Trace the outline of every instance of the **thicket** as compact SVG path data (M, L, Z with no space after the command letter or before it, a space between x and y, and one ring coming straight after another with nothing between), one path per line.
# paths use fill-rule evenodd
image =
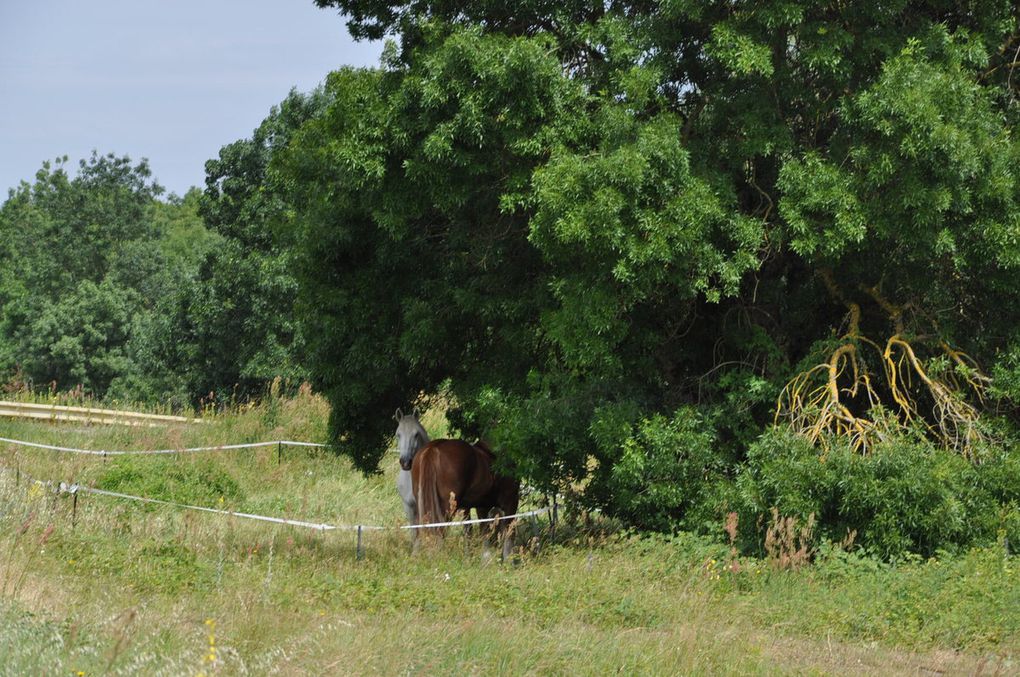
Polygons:
M644 528L716 530L730 511L757 528L744 547L760 547L771 511L817 519L817 533L838 541L850 534L883 555L960 547L1001 538L1017 543L1017 398L1020 393L1020 184L1018 20L1012 3L872 2L518 3L316 0L345 11L355 37L397 36L377 69L340 69L311 95L291 94L247 140L225 146L209 165L205 192L162 204L144 166L96 157L73 179L49 167L13 192L0 213L3 324L0 369L37 382L81 383L98 394L185 400L258 392L275 375L309 379L330 401L330 442L366 472L375 471L392 432L388 412L442 391L455 429L491 439L508 468L541 489L567 492L581 507L601 509ZM53 253L25 257L23 236L52 244ZM194 237L171 236L187 223Z
M1020 31L1011 3L866 2L847 5L802 2L518 3L511 8L487 3L365 0L317 0L348 12L355 36L400 35L377 71L342 69L326 81L332 104L298 131L272 164L291 187L294 238L311 373L332 404L332 442L367 471L375 468L391 430L384 414L424 393L447 388L455 427L490 437L516 471L541 488L568 491L579 503L654 529L717 525L733 510L764 533L771 506L787 514L815 513L819 533L838 540L857 529L857 540L887 555L961 546L1015 530L1014 440L1020 235L1017 51Z

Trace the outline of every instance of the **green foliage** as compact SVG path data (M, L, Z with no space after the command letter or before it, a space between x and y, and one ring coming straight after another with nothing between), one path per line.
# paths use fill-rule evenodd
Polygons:
M714 448L715 440L710 429L694 409L685 408L677 411L671 420L660 416L640 422L633 434L623 441L622 451L609 473L608 487L613 513L640 528L667 531L673 529L690 507L697 504L718 470L720 459Z
M1020 404L1020 337L1014 337L1010 342L1007 348L997 361L992 375L993 377L992 387L994 394L1002 400Z
M733 498L742 524L765 524L771 520L770 511L774 505L781 515L805 519L813 513L819 523L820 536L839 542L855 531L857 544L886 558L914 553L927 557L935 553L995 542L1002 530L1013 543L1020 535L1015 532L1020 493L1020 461L1015 450L999 453L976 466L953 453L920 442L904 439L881 444L872 453L863 456L839 445L822 454L801 438L777 430L767 433L749 449L746 463L740 468ZM748 545L760 537L757 529Z
M324 108L327 98L320 90L306 95L292 91L249 137L224 146L217 157L207 162L206 193L189 197L198 208L209 244L187 253L196 265L172 293L161 300L160 310L143 329L144 337L139 343L140 359L146 374L149 397L161 398L171 394L183 402L224 402L263 395L274 378L279 377L297 386L306 377L302 361L303 340L293 309L296 287L287 235L279 229L286 220L286 206L280 197L281 189L267 169L271 156L288 142L293 131ZM168 246L182 247L182 233L175 233Z
M302 339L292 311L296 288L284 235L276 231L287 209L267 170L271 154L287 144L294 129L321 110L327 101L321 91L305 95L292 92L248 138L228 145L208 164L207 190L157 200L163 189L151 181L146 162L133 166L127 158L95 155L71 178L60 161L54 166L46 163L33 184L21 183L0 209L0 371L5 379L63 389L81 388L93 396L188 406L200 400L216 402L261 395L276 376L296 386L306 378L301 362Z
M90 392L105 393L114 379L130 371L131 364L127 349L134 314L142 310L139 295L130 288L118 285L107 277L99 285L87 279L52 303L40 308L40 315L32 320L24 341L24 370L40 383L81 384Z
M533 317L536 299L548 296L543 285L534 283L540 261L526 241L526 221L501 207L501 196L527 189L530 171L543 155L543 124L577 94L565 84L545 41L484 37L470 31L433 37L442 48L426 54L414 68L378 72L345 70L332 74L326 86L334 101L324 115L304 126L278 164L296 204L303 319L315 384L331 398L333 440L368 470L374 468L392 430L389 413L456 373L468 387L498 387L502 382L519 383L538 338L528 323ZM467 377L485 363L486 374Z
M156 200L163 190L151 180L146 162L133 166L128 158L93 155L88 161L81 161L77 174L71 179L60 160L55 166L48 163L37 173L35 184L21 183L0 209L0 373L43 385L67 389L79 387L101 397L111 388L123 392L123 385L138 375L133 339L160 299L170 292L189 263L181 251L162 247L163 235L188 222L191 235L202 232L201 224L195 222L194 198L161 203Z
M207 228L199 212L203 193L197 188L191 188L182 198L172 194L167 201L153 204L153 220L158 231L162 233L160 248L166 260L177 265L176 274L187 273L196 269L209 252L222 244L222 238L218 233Z
M1013 490L986 484L1002 458L974 467L922 440L892 442L862 460L835 446L821 464L815 449L772 453L772 436L753 442L773 421L776 398L797 370L815 368L848 330L862 347L857 364L835 378L850 416L867 416L890 396L879 383L867 396L848 382L854 376L883 373L882 348L890 336L918 344L917 357L934 376L986 384L979 368L993 371L1000 396L1012 392L1020 230L1020 146L1012 133L1018 110L1010 60L1018 29L1010 4L991 0L963 7L934 3L662 3L651 5L524 2L510 6L449 1L316 0L347 12L355 36L399 35L379 70L335 72L326 86L333 101L323 116L301 127L275 165L289 187L312 375L332 404L331 441L365 470L374 470L391 429L386 414L447 382L455 405L449 420L463 435L488 434L514 471L540 487L579 490L579 500L645 526L703 525L739 490L752 523L775 505L798 514L816 511L829 534L858 527L872 548L887 554L987 542L1005 524ZM981 388L915 392L914 414L890 415L890 430L936 430L951 397L1008 445L1012 422L997 418ZM701 421L672 419L693 403ZM697 472L716 478L695 489Z
M635 315L659 311L665 303L693 299L702 294L711 299L736 295L743 274L756 266L755 250L761 238L760 224L732 214L706 184L691 175L687 153L681 145L681 120L668 113L642 121L622 106L612 105L598 111L592 141L555 149L548 163L534 172L535 212L531 222L530 241L540 250L552 270L550 282L558 307L542 320L545 329L562 352L567 368L611 374L632 360L624 339L635 331ZM654 336L640 336L641 343L654 342Z

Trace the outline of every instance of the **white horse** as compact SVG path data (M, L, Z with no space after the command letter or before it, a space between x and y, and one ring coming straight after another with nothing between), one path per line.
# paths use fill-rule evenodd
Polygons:
M411 468L414 457L420 449L430 442L430 438L419 420L419 411L416 406L411 414L404 414L400 409L396 410L394 417L397 422L397 428L395 434L399 456L400 469L397 476L396 487L403 501L409 524L413 525L417 523L417 504L412 484Z

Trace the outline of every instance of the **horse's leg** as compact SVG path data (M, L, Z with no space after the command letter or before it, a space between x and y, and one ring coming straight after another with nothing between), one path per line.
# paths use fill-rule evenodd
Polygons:
M509 521L509 524L504 524L501 529L502 535L502 553L501 551L502 560L504 561L511 555L514 545L514 536L516 529L516 519Z
M412 504L405 504L405 509L407 513L410 527L415 527L422 521L419 512L417 499ZM412 548L412 554L418 553L421 546L421 535L422 529L418 528L411 528L410 533Z
M497 519L504 515L503 510L497 506L488 506L484 514L486 518L493 519L494 521L487 523L485 531L486 535L484 542L486 548L493 546L500 546L500 539L503 529L504 521Z
M519 482L508 478L500 478L498 482L499 486L499 505L506 515L514 515L518 513L520 496ZM502 554L504 560L509 556L513 549L517 523L517 518L500 522L503 533L503 545Z
M413 503L405 503L405 512L407 516L409 526L417 523L417 508L416 504L412 502Z

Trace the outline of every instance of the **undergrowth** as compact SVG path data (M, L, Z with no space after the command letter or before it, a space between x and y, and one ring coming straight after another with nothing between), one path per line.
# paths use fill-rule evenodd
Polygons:
M396 458L387 455L380 475L365 477L325 450L267 448L181 457L86 458L0 446L0 463L23 471L0 476L0 674L220 674L336 672L519 674L753 674L866 671L915 673L919 665L952 671L1015 670L1020 634L1020 564L1003 541L991 547L890 561L815 537L805 561L784 568L777 556L745 557L732 546L749 527L734 518L718 526L718 538L685 534L649 536L623 531L596 515L566 514L551 539L545 517L523 524L514 557L504 564L478 533L470 538L453 529L445 542L413 556L405 531L364 532L364 559L357 559L354 532L319 532L82 495L72 524L72 498L28 481L26 475L88 482L114 490L226 509L344 524L401 525L404 515L394 488ZM215 423L168 429L123 429L0 422L0 436L92 448L159 448L284 438L318 441L324 436L325 407L317 397L306 394L216 417ZM427 421L430 432L446 426L438 416Z

